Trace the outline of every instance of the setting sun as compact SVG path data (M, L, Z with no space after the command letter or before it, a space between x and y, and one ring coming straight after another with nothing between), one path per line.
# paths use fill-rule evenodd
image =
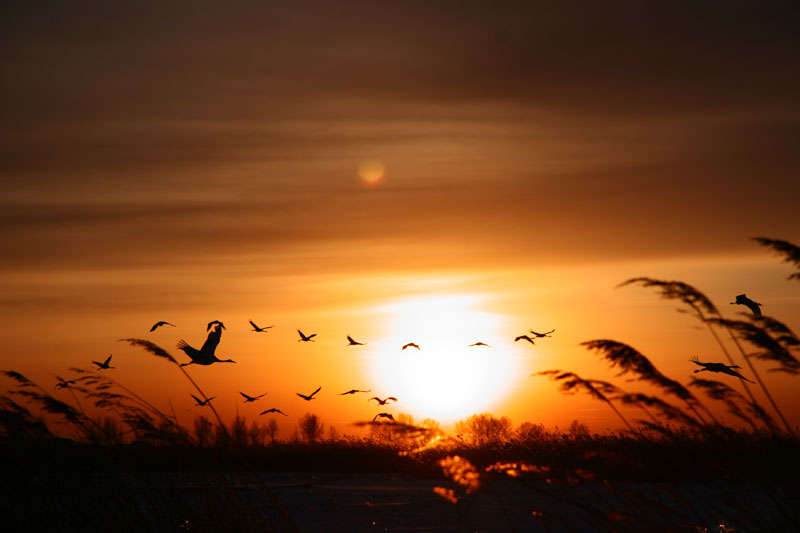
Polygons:
M397 408L419 417L431 417L443 422L451 422L473 413L487 411L511 392L516 381L517 365L513 353L501 339L501 322L499 316L480 309L485 298L474 294L462 294L412 298L389 304L380 309L387 315L386 330L388 334L374 354L371 369L372 376L382 393L397 396L401 401ZM491 346L467 346L480 340ZM409 342L414 342L419 348L401 348Z

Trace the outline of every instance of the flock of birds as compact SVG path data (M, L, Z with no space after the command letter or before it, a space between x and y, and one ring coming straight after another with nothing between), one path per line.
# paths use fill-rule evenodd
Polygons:
M182 339L177 343L177 347L190 357L190 362L180 364L184 366L195 364L207 366L216 363L236 363L231 359L219 359L215 352L221 338L222 330L226 328L223 322L215 319L207 324L208 337L199 350L193 347ZM737 365L726 365L722 363L701 362L696 356L689 360L702 368L695 370L695 373L705 371L727 374L749 382L754 383L736 370L742 368ZM761 316L760 304L749 298L744 294L739 294L731 305L744 305L757 317ZM535 339L549 338L556 330L552 329L545 332L539 332L532 330L525 334L515 337L514 342L525 341L534 344ZM383 406L400 400L393 396L381 398L375 395L366 401L375 400L377 405ZM110 365L112 354L102 362L92 361L99 371L116 368ZM245 403L252 403L267 395L267 392L254 396L239 392ZM314 342L317 333L307 335L298 329L299 338L297 342ZM295 393L305 401L312 401L323 387L319 387L309 394ZM265 333L275 326L273 325L261 327L249 319L253 332ZM168 321L158 321L149 329L151 333L164 326L177 327ZM207 406L215 397L201 399L192 394L197 406ZM352 336L346 335L347 346L362 346L368 343L356 341ZM56 388L68 388L75 381L59 378ZM275 413L288 416L283 410L273 407L260 412L260 415ZM339 394L341 396L372 392L370 390L352 389ZM402 346L401 350L412 348L421 350L420 346L412 341ZM373 419L383 418L395 420L390 413L378 413ZM489 344L479 341L467 346L492 348Z

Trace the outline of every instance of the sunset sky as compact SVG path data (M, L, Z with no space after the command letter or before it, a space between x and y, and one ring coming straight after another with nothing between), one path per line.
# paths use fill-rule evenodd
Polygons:
M613 381L614 370L578 343L605 337L633 345L670 376L687 383L694 368L686 359L725 360L711 337L697 322L649 289L614 286L634 275L683 280L705 292L730 319L746 309L727 305L741 292L762 303L765 312L800 330L800 282L785 280L792 268L750 238L764 236L800 243L800 31L792 3L712 2L212 2L189 0L169 2L105 2L9 1L0 6L1 78L0 321L5 342L0 367L17 370L51 389L55 378L113 354L111 376L189 423L197 413L187 381L168 363L115 340L146 337L188 362L175 345L182 338L199 349L211 319L227 324L217 353L238 363L187 368L226 419L276 407L288 412L284 434L308 410L347 433L357 431L347 424L386 411L450 423L478 412L565 427L575 417L598 429L620 425L606 407L583 397L563 397L555 384L530 373L556 368ZM756 364L792 423L800 424L798 380ZM513 337L556 328L553 336L532 346ZM375 394L400 398L393 406L379 409L365 400ZM298 343L297 329L318 334L315 343ZM237 391L268 396L244 406ZM248 320L275 327L268 333L251 332ZM316 400L306 403L295 395L321 387ZM368 396L336 396L351 388L372 389ZM617 377L614 382L631 390L652 390ZM178 325L147 332L158 319ZM368 345L346 347L346 334ZM411 340L423 349L400 351ZM465 348L478 340L493 348Z

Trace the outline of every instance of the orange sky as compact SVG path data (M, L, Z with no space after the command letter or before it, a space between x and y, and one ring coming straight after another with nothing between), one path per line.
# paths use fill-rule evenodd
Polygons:
M227 323L218 352L238 364L189 369L227 418L274 406L291 413L288 424L310 409L340 427L378 412L362 398L333 396L354 387L402 399L390 410L452 422L479 409L554 426L578 417L598 429L618 424L601 404L558 394L555 384L528 374L555 367L609 380L613 371L578 343L601 337L633 344L669 376L688 381L691 355L721 361L711 337L651 291L614 285L639 275L687 281L707 293L729 317L741 310L726 303L745 291L791 327L800 325L800 285L785 280L790 268L748 239L760 235L800 242L797 71L798 36L788 8L731 2L698 6L575 3L427 3L377 4L373 2L209 5L192 2L126 4L41 2L0 7L0 35L7 58L0 67L2 218L0 269L0 321L6 344L1 367L18 370L48 386L55 374L114 353L116 379L165 406L169 400L185 423L197 412L178 370L115 339L145 337L171 350L180 337L199 347L210 319ZM761 368L793 423L800 423L795 380ZM512 341L529 328L557 330L533 348ZM398 341L417 334L434 347L413 355L399 351ZM365 162L380 162L386 174L370 185L358 175ZM241 405L236 391L270 394L255 404ZM249 333L249 319L277 326L268 334ZM314 344L297 343L296 328L319 333ZM293 395L323 386L319 399L307 404ZM146 333L156 320L169 320L179 327ZM478 352L463 347L479 339L495 346ZM346 333L370 344L346 348ZM446 392L465 394L448 405ZM459 373L444 371L457 360Z

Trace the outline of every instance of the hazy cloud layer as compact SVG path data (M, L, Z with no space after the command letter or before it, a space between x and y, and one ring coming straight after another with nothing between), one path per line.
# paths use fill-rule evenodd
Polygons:
M483 3L371 2L266 4L262 2L210 3L15 2L0 7L4 60L0 68L0 94L4 102L0 148L3 269L142 268L241 257L272 257L291 269L318 263L386 267L396 263L383 246L407 251L409 265L499 264L743 249L755 233L798 240L798 146L800 127L797 18L788 3L717 2L693 4L622 2ZM389 178L374 190L362 190L354 176L358 161L372 157L385 161Z

